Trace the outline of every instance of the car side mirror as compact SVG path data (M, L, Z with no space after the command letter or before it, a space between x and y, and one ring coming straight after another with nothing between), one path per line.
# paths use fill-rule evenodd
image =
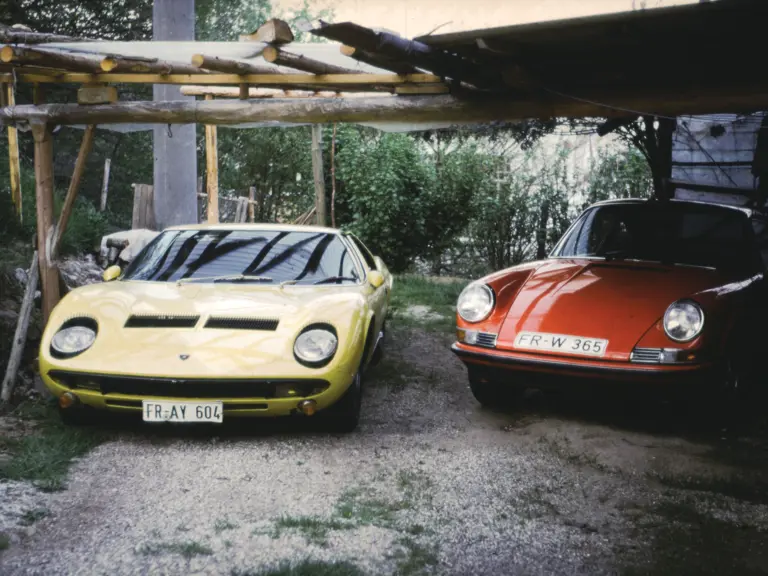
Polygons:
M112 265L106 269L103 273L102 277L104 282L108 282L113 280L119 277L122 271L120 265Z
M371 271L368 275L368 281L374 288L378 288L383 285L385 281L384 276L380 272L376 271Z

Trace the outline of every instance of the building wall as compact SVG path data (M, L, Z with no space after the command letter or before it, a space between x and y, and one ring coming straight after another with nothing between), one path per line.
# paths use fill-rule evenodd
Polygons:
M308 0L312 11L332 9L334 22L351 21L369 27L387 29L406 37L413 37L429 33L439 26L437 33L443 33L566 18L591 16L597 14L625 11L643 7L669 6L694 3L699 0L474 0L470 3L463 0ZM276 0L275 5L278 12L292 11L301 7L305 0Z

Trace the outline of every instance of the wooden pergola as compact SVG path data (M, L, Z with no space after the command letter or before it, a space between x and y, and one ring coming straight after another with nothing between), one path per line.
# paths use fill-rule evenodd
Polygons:
M13 200L20 208L20 194L17 126L30 127L34 137L38 259L45 320L60 297L55 262L97 126L115 124L205 124L208 171L216 173L216 126L266 122L313 124L337 122L406 123L416 129L460 124L556 117L626 117L648 113L659 116L755 111L768 108L768 77L751 63L750 54L761 54L762 24L768 17L768 3L758 0L722 0L712 3L408 39L351 23L331 24L319 22L312 33L340 44L315 44L336 57L316 58L306 45L293 44L293 34L285 23L275 19L234 43L204 43L185 59L166 57L159 42L112 43L8 29L0 32L0 77L3 99L0 122L7 126ZM53 126L87 125L61 215L53 222ZM115 84L181 84L183 93L202 97L198 100L141 102L121 101ZM45 85L79 84L77 103L43 103ZM14 88L20 83L33 84L35 97L33 104L16 105ZM215 218L217 184L215 176L208 181L209 210Z

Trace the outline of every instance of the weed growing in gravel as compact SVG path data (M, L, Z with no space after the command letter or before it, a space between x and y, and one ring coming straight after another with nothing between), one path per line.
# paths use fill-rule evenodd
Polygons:
M276 567L263 570L254 571L250 570L239 570L235 569L230 572L231 576L364 576L364 573L355 565L345 561L339 562L326 562L306 560L298 564L292 564L285 562Z
M238 525L231 522L227 519L217 519L214 525L214 531L219 534L225 531L234 529L238 528Z
M145 543L139 550L140 553L147 555L157 555L165 553L180 554L186 558L190 558L200 555L209 555L213 554L213 550L208 546L195 541L191 541L167 543L160 542L154 543Z
M371 498L364 495L364 490L360 488L354 488L344 492L339 499L336 506L335 514L343 519L352 520L359 525L373 525L392 529L396 519L396 513L411 508L411 502L407 500L400 500L392 502L381 499Z
M49 515L49 510L45 508L37 508L25 511L21 516L20 523L25 526L30 526L35 523Z
M438 559L436 548L432 546L425 546L418 543L411 538L400 538L397 543L403 548L393 554L391 557L397 560L397 569L396 574L399 576L416 576L422 574L429 573L431 568L438 564Z
M100 430L68 427L61 423L53 405L45 402L26 402L14 410L12 416L34 422L34 433L18 438L0 438L0 449L9 453L11 458L0 462L0 479L33 481L38 488L48 491L60 490L64 488L69 466L72 460L81 456L108 439L110 435Z
M272 535L273 538L279 538L283 530L297 530L302 533L308 542L323 546L327 544L327 537L329 532L333 530L340 530L351 529L355 527L354 525L333 519L327 520L312 516L295 517L287 516L283 516L276 521Z
M7 534L0 532L0 551L8 549L10 546L10 538Z

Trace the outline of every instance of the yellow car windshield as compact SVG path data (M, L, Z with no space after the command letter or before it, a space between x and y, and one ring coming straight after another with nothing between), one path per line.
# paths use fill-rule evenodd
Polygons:
M356 257L338 235L324 232L310 232L263 230L174 230L163 232L134 259L126 269L123 279L160 282L235 282L316 284L358 283L361 275Z

